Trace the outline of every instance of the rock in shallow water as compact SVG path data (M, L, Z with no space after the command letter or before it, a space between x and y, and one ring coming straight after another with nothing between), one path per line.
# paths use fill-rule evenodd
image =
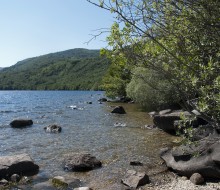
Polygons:
M60 126L56 125L50 125L46 127L44 127L44 130L49 133L60 133L62 129Z
M15 128L19 128L28 126L33 125L33 121L32 120L18 119L19 120L14 120L10 123L11 127Z
M48 190L57 190L57 188L53 186L51 182L49 181L45 181L47 182L42 182L34 185L33 188L33 190L45 190L43 189Z
M118 106L114 108L111 113L123 114L127 114L126 113L123 107L122 106Z
M14 174L28 175L29 174L35 174L38 172L39 168L39 166L35 164L31 158L28 154L19 154L21 155L8 156L4 156L0 157L0 179L3 178L9 178Z
M91 170L95 168L101 167L102 165L102 163L95 157L90 154L86 153L72 153L74 154L65 155L64 162L64 170L67 171L86 171Z
M33 188L35 190L59 190L57 189L64 190L71 190L76 188L82 185L80 180L78 179L73 178L71 179L66 179L62 176L56 176L52 178L54 179L47 180L49 181L39 183L34 185Z

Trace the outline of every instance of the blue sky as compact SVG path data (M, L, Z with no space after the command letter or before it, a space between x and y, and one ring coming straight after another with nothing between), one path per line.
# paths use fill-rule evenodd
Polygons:
M14 64L19 61L27 58L69 49L78 48L98 49L106 46L107 42L104 42L107 34L105 34L92 41L87 45L85 42L89 41L93 37L89 34L95 34L97 33L96 29L105 28L109 28L114 20L113 15L112 15L106 11L92 5L85 0L0 0L0 67L6 67Z

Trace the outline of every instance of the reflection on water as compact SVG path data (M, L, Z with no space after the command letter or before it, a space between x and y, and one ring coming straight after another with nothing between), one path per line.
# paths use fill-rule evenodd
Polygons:
M160 148L170 144L172 137L156 129L142 129L144 125L153 123L146 113L139 111L136 105L132 104L122 104L128 114L122 115L110 114L112 103L107 103L99 104L98 99L104 96L102 92L58 91L0 91L0 113L1 117L0 124L0 155L13 155L23 153L28 153L40 167L40 173L35 177L34 184L43 176L52 177L58 175L62 175L68 178L78 178L94 189L121 189L120 180L126 170L134 167L129 165L130 161L139 161L145 164L143 167L135 167L136 170L148 171L149 173L154 171L154 167L160 160L158 156L158 152ZM102 161L104 167L85 173L78 173L64 172L61 166L64 155L70 152L88 152L92 154ZM34 120L34 125L24 129L18 129L12 128L8 125L13 119L28 118ZM57 124L63 127L61 134L53 134L45 133L43 128L51 124ZM126 123L126 127L114 127L115 122ZM79 107L84 109L71 109L70 105ZM86 104L89 100L93 104Z

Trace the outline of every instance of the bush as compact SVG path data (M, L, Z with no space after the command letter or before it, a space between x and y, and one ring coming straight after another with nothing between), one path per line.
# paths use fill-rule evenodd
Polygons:
M150 111L163 109L174 104L178 102L178 99L179 101L178 95L168 81L167 81L159 74L154 71L142 67L138 67L134 69L132 78L126 89L128 97L132 98L135 101L141 104L145 110Z

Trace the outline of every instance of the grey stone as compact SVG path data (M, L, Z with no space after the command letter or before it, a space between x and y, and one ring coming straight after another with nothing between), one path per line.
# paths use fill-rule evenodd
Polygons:
M31 158L28 154L19 154L21 155L8 156L4 156L0 157L0 179L3 178L8 178L14 174L19 174L24 175L29 174L35 174L38 172L39 168L39 166L35 164Z
M160 156L165 162L167 166L176 172L180 175L189 177L193 174L195 173L199 173L205 178L216 178L220 179L220 137L212 136L212 135L208 137L197 142L187 145L182 145L176 148L170 149L165 149L161 152Z
M11 179L12 182L17 182L22 178L17 174L13 174L10 179Z
M86 153L75 153L71 154L65 155L64 162L64 170L69 171L86 171L91 170L95 168L101 167L102 165L102 163L95 157L90 154Z
M159 114L158 113L154 111L147 113L152 117L155 115Z
M159 115L162 115L171 113L173 111L171 109L167 109L165 110L161 110L159 113Z
M203 184L205 180L204 179L202 175L198 173L194 173L190 178L190 180L193 184L198 185L199 185Z
M133 170L128 170L127 173L122 181L121 181L123 184L132 188L136 188L140 186L142 186L148 183L149 183L149 177L143 172L137 172Z
M184 115L186 117L190 117L191 115L190 113L185 111L179 110L177 111L173 111L172 113L160 115L155 115L153 119L153 121L156 126L164 131L168 132L169 133L175 133L176 131L176 127L174 125L174 121L179 120L181 120L181 115Z
M57 190L57 188L53 186L51 182L49 181L45 181L47 182L42 182L34 185L33 188L33 190L45 190L43 189L48 190Z
M5 179L1 179L0 182L0 187L2 186L6 186L10 183Z
M93 190L91 188L87 187L81 187L77 188L74 188L74 190Z

